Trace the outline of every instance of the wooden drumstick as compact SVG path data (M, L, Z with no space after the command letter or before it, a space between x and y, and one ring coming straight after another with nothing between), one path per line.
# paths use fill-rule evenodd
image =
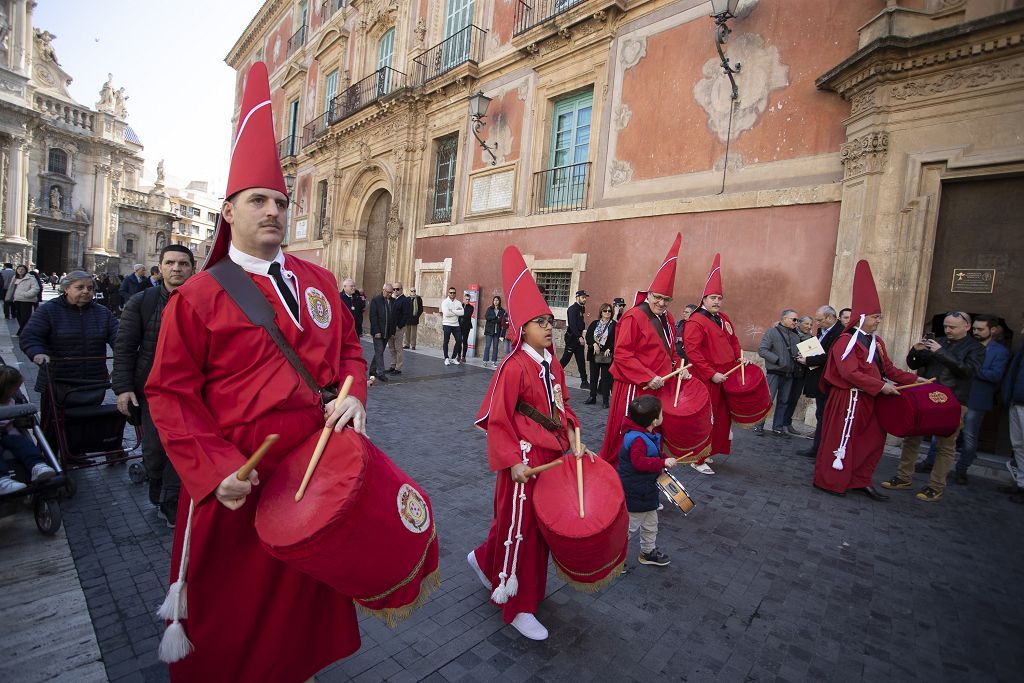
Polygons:
M741 384L745 384L745 363L744 363L741 358L740 364L741 380Z
M663 383L675 376L679 375L682 371L692 367L692 363L683 366L677 369L661 378ZM645 383L643 386L644 389L648 389L648 385Z
M736 366L725 373L723 374L727 377L737 370L741 369L745 365L742 362Z
M279 439L279 434L270 434L265 439L261 445L238 471L236 475L237 480L242 481L246 481L250 473L255 469L274 443Z
M582 453L580 428L575 428L576 454L576 464L577 484L579 507L579 515L581 519L585 516L584 508L583 487Z
M685 464L690 464L683 461L692 456L693 456L694 452L692 450L684 455L676 458L676 465Z
M300 486L295 496L295 503L300 502L311 479L315 469L324 451L334 429L333 424L329 422L323 429ZM346 377L335 402L335 409L347 398L353 382L353 376L350 375Z
M529 468L524 471L524 476L528 478L547 470L562 464L562 459L560 458L545 464Z
M681 377L677 376L676 379L676 386L674 398L673 407L678 407L678 403L681 386Z
M928 378L928 379L909 384L893 387L897 390L901 390L915 387L933 383L935 381L934 378Z

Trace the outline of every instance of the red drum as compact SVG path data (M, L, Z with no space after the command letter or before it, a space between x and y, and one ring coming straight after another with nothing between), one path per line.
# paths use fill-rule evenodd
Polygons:
M390 627L413 612L440 583L438 541L430 503L422 489L370 441L349 428L332 435L301 502L295 503L295 496L320 435L319 430L288 454L265 484L256 510L255 529L267 553L354 599L363 610L386 621Z
M663 445L670 457L681 458L688 456L699 459L709 455L711 446L712 414L709 392L703 383L696 379L683 380L679 395L678 405L674 405L675 400L676 380L672 377L657 394L662 403L663 423L661 427Z
M743 427L752 426L762 421L771 410L772 402L765 374L758 365L749 364L742 370L734 370L721 385L733 424Z
M875 399L875 410L879 424L885 432L897 437L922 436L950 437L961 425L961 405L948 387L934 383L911 388L901 389L898 396L885 395L879 394Z
M557 574L575 589L585 592L593 592L605 586L622 572L628 543L628 516L621 482L615 469L602 459L583 457L584 517L580 519L575 456L566 455L561 465L539 474L531 497L540 530L551 551Z

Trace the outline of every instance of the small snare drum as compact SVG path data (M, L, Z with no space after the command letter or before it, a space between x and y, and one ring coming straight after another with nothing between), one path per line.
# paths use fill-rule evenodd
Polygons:
M693 510L695 504L683 485L672 473L666 470L657 478L657 486L676 507L686 515Z

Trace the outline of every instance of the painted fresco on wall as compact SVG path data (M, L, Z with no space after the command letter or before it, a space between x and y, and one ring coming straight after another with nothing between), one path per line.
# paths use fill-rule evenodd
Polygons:
M313 58L310 63L308 69L305 87L305 93L303 105L303 109L305 113L304 120L308 123L321 113L317 108L317 96L319 73L319 62Z
M284 64L287 59L287 44L293 33L292 24L292 18L290 14L285 16L279 24L268 35L264 47L264 60L267 65L269 73L272 74Z
M498 165L520 159L522 133L526 105L529 94L529 80L525 78L504 88L486 94L493 98L488 108L485 126L480 134L495 153ZM492 158L473 140L475 152L473 156L473 170L489 167Z
M297 189L294 196L294 200L296 204L295 211L295 216L304 216L308 214L309 210L309 201L312 182L312 173L307 172L298 176L296 183Z

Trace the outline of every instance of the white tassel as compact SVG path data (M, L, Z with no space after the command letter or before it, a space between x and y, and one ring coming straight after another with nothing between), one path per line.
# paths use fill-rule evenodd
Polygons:
M835 450L835 459L832 464L833 469L838 470L842 470L843 466L842 461L845 456L845 448Z
M512 517L506 540L504 541L505 551L501 572L499 574L499 583L492 593L491 600L497 604L504 604L518 592L518 581L515 575L516 562L518 554L519 544L523 537L521 532L523 508L526 499L525 484L517 483L513 485L512 506ZM520 444L522 463L528 465L527 453L532 449L532 445L521 439ZM513 534L515 534L515 549L513 553L511 572L505 573L509 563L510 549L512 545Z
M852 431L858 399L859 389L851 389L847 412L844 422L841 434L841 439L838 447L834 452L835 458L832 464L832 468L836 470L842 470L848 444L852 435Z
M186 657L195 649L188 637L180 620L187 618L187 592L185 579L189 560L191 531L191 525L194 509L194 501L190 501L189 511L184 536L178 579L170 586L167 596L158 610L157 615L172 622L166 629L159 646L158 655L160 660L167 663L176 662Z

